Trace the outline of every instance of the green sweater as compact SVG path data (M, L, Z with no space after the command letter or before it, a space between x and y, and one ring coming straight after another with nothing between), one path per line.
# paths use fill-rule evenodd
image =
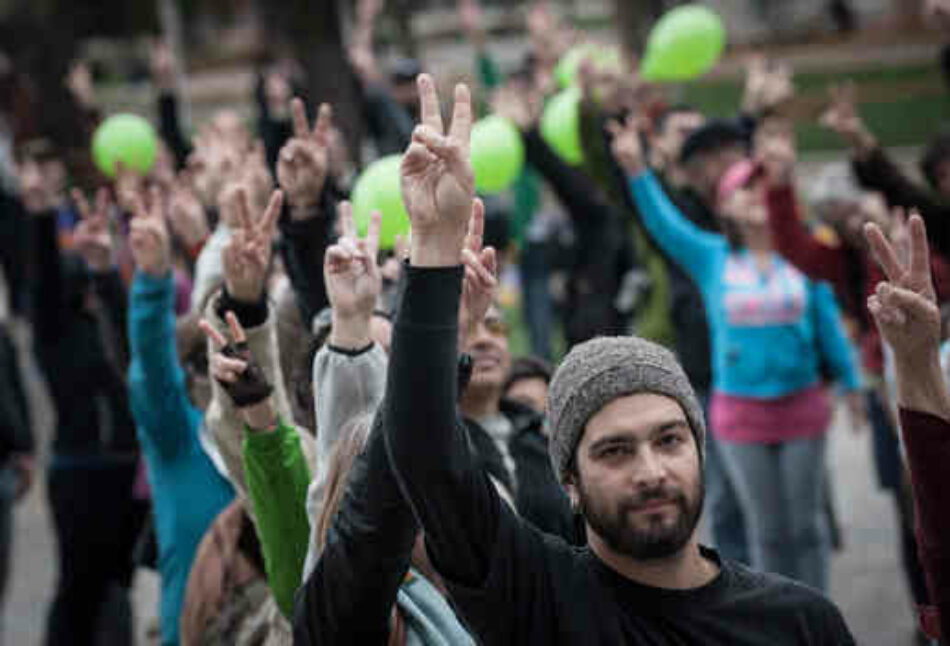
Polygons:
M311 475L296 431L279 418L277 428L271 432L253 431L247 427L243 444L243 460L247 481L248 493L257 523L257 531L263 553L268 581L276 601L283 614L292 617L295 591L299 588L308 547L309 527L305 506Z

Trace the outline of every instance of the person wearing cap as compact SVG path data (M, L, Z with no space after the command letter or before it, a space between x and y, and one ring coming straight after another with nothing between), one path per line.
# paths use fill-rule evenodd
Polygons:
M470 292L462 298L463 273L480 272L476 256L462 247L475 193L468 159L469 95L466 86L458 85L451 131L444 136L431 79L422 76L422 123L402 166L402 192L414 230L403 300L395 321L388 387L382 409L389 460L401 489L424 530L427 555L447 585L456 607L481 644L617 644L621 643L716 644L850 644L855 643L837 608L817 591L776 575L754 572L699 545L696 530L701 513L705 424L701 407L679 364L666 349L638 338L599 338L577 345L555 373L549 396L550 454L555 471L585 522L589 546L575 549L520 520L500 498L478 463L455 410L459 302L471 307Z
M645 225L657 241L693 280L703 297L711 336L713 377L710 411L711 428L721 446L725 464L736 485L747 528L752 567L782 573L821 590L827 589L829 549L822 513L823 469L825 439L833 411L823 383L822 368L828 368L848 393L849 410L860 419L863 410L858 369L830 286L812 281L776 253L771 242L762 190L762 166L746 158L735 162L723 174L716 193L725 234L714 234L699 229L678 211L644 163L638 135L632 123L625 128L614 123L613 151L628 174L630 189Z

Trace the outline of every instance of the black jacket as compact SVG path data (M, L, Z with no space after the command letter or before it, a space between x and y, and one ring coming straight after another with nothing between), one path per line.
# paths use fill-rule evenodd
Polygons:
M548 451L548 441L542 430L543 418L530 408L516 402L502 399L499 410L511 422L513 430L507 446L515 466L513 477L506 468L503 457L489 434L476 421L465 419L473 447L485 470L505 486L513 495L513 501L518 514L545 532L557 535L573 545L585 543L582 526L578 525L567 495L556 478Z
M524 140L527 161L538 170L555 193L569 215L576 235L575 254L569 275L565 325L565 333L569 347L599 335L627 334L629 319L615 307L615 299L626 273L635 266L635 259L625 214L616 208L594 181L581 170L568 165L547 145L536 128L525 133Z
M0 464L5 463L11 453L33 453L34 443L28 404L17 360L17 351L5 327L0 324Z
M72 254L59 254L56 215L52 212L33 217L33 232L35 272L32 299L33 312L34 352L47 383L57 416L57 430L53 445L54 452L60 454L86 455L133 452L137 447L134 425L129 406L125 374L128 354L126 332L127 293L116 270L100 274L90 272L81 259Z

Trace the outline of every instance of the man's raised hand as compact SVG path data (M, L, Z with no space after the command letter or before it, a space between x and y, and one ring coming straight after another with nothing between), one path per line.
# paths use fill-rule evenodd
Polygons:
M234 313L229 311L225 315L231 337L230 341L205 320L200 321L199 325L211 342L211 349L209 359L209 368L212 375L239 408L246 423L252 430L270 430L276 425L276 413L271 396L273 389L264 372L250 352L244 330Z
M94 272L105 272L112 266L113 247L113 241L109 228L109 210L111 206L107 189L103 187L97 191L94 210L90 205L81 191L74 188L71 193L81 218L74 231L73 238L74 248Z
M908 258L903 258L893 244L886 239L881 229L875 223L865 226L865 234L873 253L888 279L880 283L868 300L868 307L875 320L882 335L894 350L896 360L899 364L925 366L928 359L936 357L940 342L941 321L931 274L928 246L924 222L918 214L912 214L908 223L910 241Z
M632 176L640 174L646 167L637 119L628 117L623 125L614 119L607 124L608 130L612 137L611 148L614 156L625 172Z
M324 186L329 166L329 138L332 125L332 110L328 103L321 103L315 125L311 131L309 126L303 102L298 98L294 98L291 103L291 109L293 120L294 136L284 145L279 154L277 165L277 176L280 185L285 192L290 206L299 209L309 209L317 204Z
M417 266L454 266L459 264L470 217L474 195L474 178L469 158L469 142L472 123L471 97L467 86L461 83L455 87L455 102L451 126L445 135L437 92L432 77L422 73L417 80L420 97L422 123L414 130L411 143L402 160L401 171L402 196L412 224L411 263Z
M473 204L472 214L462 254L462 259L465 270L459 316L459 339L464 342L484 319L496 297L498 285L496 251L491 247L483 247L485 210L481 199L476 199Z
M169 272L171 264L171 254L169 236L165 222L163 196L156 186L150 192L150 199L147 207L140 193L131 198L133 216L129 239L134 261L140 270L155 278L162 278Z
M360 349L370 344L370 323L382 286L381 271L376 262L381 224L381 215L377 210L372 213L366 236L359 239L353 218L352 207L348 201L339 204L339 214L341 219L342 235L338 242L327 249L324 264L324 275L328 297L332 310L331 345L352 350Z
M250 214L251 208L246 188L239 188L234 197L240 225L234 232L222 251L222 260L225 285L229 295L237 301L248 303L258 303L263 296L272 252L272 244L277 218L280 212L284 194L279 190L274 191L262 216L253 221Z
M193 187L189 170L185 170L180 173L171 186L169 194L169 222L173 232L189 250L195 248L203 242L209 234L209 226L205 211Z

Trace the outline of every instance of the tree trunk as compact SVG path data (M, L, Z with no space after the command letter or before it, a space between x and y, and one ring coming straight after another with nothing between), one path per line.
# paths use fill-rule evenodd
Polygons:
M258 7L270 30L269 43L276 44L282 41L288 45L297 61L303 66L306 74L307 103L309 108L320 102L328 102L334 106L334 120L343 133L352 158L359 162L363 129L360 91L345 54L341 16L337 0L289 0L278 2L271 0L260 0Z
M615 0L615 16L622 46L627 54L641 55L651 28L658 18L669 9L681 2L677 0Z

